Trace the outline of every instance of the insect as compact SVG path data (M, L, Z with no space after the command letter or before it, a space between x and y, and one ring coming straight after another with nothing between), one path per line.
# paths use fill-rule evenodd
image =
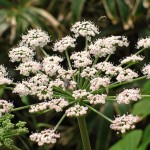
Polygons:
M70 85L70 81L67 79L63 79L64 83L65 90L66 89L68 89Z
M107 21L107 17L105 16L100 16L98 20L99 22L103 22Z

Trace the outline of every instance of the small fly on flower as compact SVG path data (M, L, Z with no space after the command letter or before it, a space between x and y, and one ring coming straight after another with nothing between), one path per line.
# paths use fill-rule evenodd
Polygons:
M70 85L70 81L67 79L63 79L64 83L65 90L66 89L68 89Z

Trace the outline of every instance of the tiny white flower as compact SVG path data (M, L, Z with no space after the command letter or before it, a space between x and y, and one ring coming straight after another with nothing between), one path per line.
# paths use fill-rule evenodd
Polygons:
M67 36L63 38L55 43L54 46L53 51L58 51L62 53L63 52L67 49L71 47L72 48L76 47L75 46L75 43L76 39L69 36Z

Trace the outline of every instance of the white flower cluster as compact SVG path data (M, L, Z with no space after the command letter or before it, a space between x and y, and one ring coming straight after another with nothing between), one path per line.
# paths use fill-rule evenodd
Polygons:
M132 55L128 57L127 57L121 61L121 64L125 64L129 63L133 62L131 63L142 61L144 58L140 56L136 55Z
M64 107L68 106L68 101L64 100L66 99L60 98L58 99L53 99L47 102L43 102L35 105L31 105L31 107L29 111L31 113L33 113L41 111L48 110L46 109L55 110L57 112L61 112L62 111Z
M30 73L35 74L39 71L41 70L41 64L37 62L33 61L29 61L22 63L15 69L20 71L21 72L19 73L25 76L29 76Z
M87 51L83 51L81 52L77 52L71 55L70 58L70 59L74 60L74 67L77 68L83 67L87 67L87 66L92 64L92 62L90 58L91 58L89 52Z
M117 97L116 96L117 103L122 104L128 104L132 101L136 101L140 99L141 99L140 89L127 89L123 91L124 92L119 93Z
M68 79L69 81L76 72L76 70L71 70L73 69L67 70L66 70L62 68L58 70L58 77L64 79Z
M75 105L66 110L66 112L65 112L68 117L77 117L82 116L87 114L87 112L88 108L84 106L82 106L78 104Z
M11 84L12 82L12 80L7 77L7 74L6 70L4 66L0 65L0 85L7 84Z
M106 75L110 75L114 76L118 74L119 72L123 70L123 68L119 66L114 66L112 63L108 62L101 62L99 63L98 63L95 65L94 66L97 70L105 72Z
M92 54L96 57L104 57L109 54L113 54L115 51L117 47L121 47L126 46L126 48L129 44L127 38L123 36L112 36L110 37L105 38L101 39L98 39L95 43L90 45L89 48L90 54Z
M28 30L27 34L22 36L22 39L19 45L21 46L25 46L30 47L33 49L35 49L37 47L43 47L49 43L50 41L50 39L46 32L43 31L39 29L30 29L32 30Z
M97 72L97 70L93 67L87 67L84 69L83 70L81 73L81 77L94 77Z
M31 95L36 95L40 100L45 99L51 99L53 94L52 87L49 80L48 76L43 74L38 73L27 81L24 81L21 83L16 84L16 86L13 91L13 93L19 93L20 96Z
M139 41L137 42L137 46L138 50L140 48L149 48L150 46L150 37L148 37L144 39L143 38L139 39Z
M106 77L101 78L103 77L99 77L92 79L90 82L90 89L93 91L97 90L101 87L107 88L110 83L110 79Z
M10 111L13 107L13 104L9 102L8 102L5 100L0 100L0 117L2 113L6 113Z
M81 99L85 97L90 93L85 90L80 90L82 89L78 90L73 91L73 92L72 96L76 99Z
M53 51L58 51L62 53L63 52L69 48L72 47L70 48L74 48L75 47L75 43L76 39L71 37L72 36L67 36L63 38L59 41L58 41L54 44Z
M146 65L142 70L143 74L147 76L148 79L150 79L150 64L148 65Z
M69 81L69 84L68 84L68 81L66 81L66 82L64 81L64 85L65 85L65 87L68 87L68 89L73 90L76 88L77 82L74 81L72 81L73 80ZM68 86L68 85L70 85Z
M29 48L25 46L20 46L22 47L13 48L9 53L10 61L13 62L25 62L30 61L34 58L33 57L35 54L32 49Z
M103 94L101 95L95 94L97 95L90 94L86 97L90 100L90 104L95 104L93 105L98 104L104 104L106 99L107 95Z
M42 64L42 69L47 75L52 76L56 75L57 73L61 68L62 67L58 64L63 61L63 59L57 56L50 56L45 58L44 57Z
M126 115L120 116L115 118L115 120L113 120L111 126L110 124L110 128L116 131L118 132L116 133L122 132L120 133L124 133L128 130L135 128L135 125L133 125L139 121L139 117L135 116L134 116L130 114L131 115Z
M35 142L38 143L39 146L41 146L45 144L52 144L56 143L57 139L60 138L60 134L56 133L55 132L53 129L47 129L42 131L39 133L34 133L30 135L30 140Z
M129 82L133 80L133 78L137 78L138 76L138 74L130 69L126 69L121 71L120 72L119 74L116 78L118 82L128 81Z
M56 79L50 82L50 87L63 87L61 88L65 89L64 81L62 81L62 80L58 78L59 79Z
M92 22L86 21L74 23L71 29L75 37L67 36L54 43L53 50L61 53L65 51L66 58L64 59L56 55L50 56L46 54L42 48L50 41L49 36L44 32L38 29L29 30L27 34L22 36L22 40L19 45L21 47L13 48L9 53L9 55L11 62L20 62L20 64L15 70L19 70L22 75L31 77L27 77L20 83L13 84L14 88L13 93L17 93L21 96L31 95L36 97L40 100L47 100L45 101L31 106L29 112L34 113L34 112L43 111L47 109L54 110L57 112L63 111L64 107L68 106L65 112L67 117L79 117L87 114L88 108L95 110L87 105L105 104L106 100L111 100L111 94L109 97L109 90L115 86L120 86L123 82L127 83L135 80L133 79L138 77L138 74L129 68L132 63L144 60L141 56L134 54L122 60L120 65L116 66L112 63L108 62L110 55L114 53L118 47L126 47L130 44L125 36L113 36L99 39L95 41L95 43L90 42L91 38L92 37L99 33L98 29ZM124 115L115 119L110 126L113 129L119 132L123 133L130 129L135 127L134 124L140 119L131 115ZM55 143L56 139L60 137L60 135L55 133L55 130L50 129L42 131L41 133L35 133L30 136L30 140L37 142L41 146L44 144ZM127 89L116 96L116 101L120 104L124 103L128 105L130 101L136 101L142 98L139 89ZM83 51L76 51L71 54L70 59L66 50L75 47L76 37L81 36L85 37L86 41L85 47ZM6 77L7 73L4 67L0 65L0 84L9 84L13 82ZM37 48L42 51L45 56L40 62L34 61L36 51L34 50ZM145 39L141 39L138 43L138 48L142 47L146 48L150 47L149 37ZM144 75L150 78L150 65L146 65L142 70ZM1 104L0 112L6 112L7 108L4 107L7 103L0 99L0 106ZM108 57L104 59L100 57L106 57L108 54ZM128 63L130 65L123 65ZM125 68L120 66L125 66ZM57 125L55 129L59 126ZM68 62L68 64L64 63Z
M21 82L23 83L17 83L14 89L13 88L13 93L17 93L21 96L26 96L30 94L31 92L28 86L30 84L28 82L24 81Z
M79 35L84 37L88 37L87 38L89 41L91 36L96 36L94 35L99 34L99 32L98 28L94 25L95 24L89 21L84 21L80 22L81 21L77 22L72 26L71 30L74 34L75 32L75 37L78 37Z

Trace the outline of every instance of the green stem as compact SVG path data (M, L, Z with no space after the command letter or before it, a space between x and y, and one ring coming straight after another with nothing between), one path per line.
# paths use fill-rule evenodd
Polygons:
M4 87L4 89L13 90L15 88L9 87Z
M85 49L87 52L88 48L88 41L86 36L85 41Z
M54 87L53 89L61 93L63 93L72 97L72 95L69 91L65 90L65 91L61 88L58 87Z
M92 107L86 104L84 105L86 106L93 111L108 121L112 123L112 120L103 114Z
M141 80L146 79L146 76L144 76L134 79L130 82L129 81L123 82L122 83L116 82L112 84L110 84L108 88L110 89L123 85L137 81Z
M150 95L142 95L140 96L150 98Z
M110 53L106 58L105 61L106 63L108 61L111 55Z
M135 64L136 63L131 63L129 64L125 67L123 68L126 69Z
M66 48L65 53L67 60L69 68L72 69L71 63L69 57L67 49Z
M21 110L26 109L31 107L31 105L27 105L29 106L25 106L12 109L11 112L13 112Z
M78 122L80 130L82 141L83 145L83 149L86 150L91 150L91 146L90 145L88 133L86 124L85 119L85 118L86 117L82 116L77 118L78 120Z
M100 57L95 57L95 59L92 65L92 67L96 64L99 58Z
M82 89L85 89L87 85L89 82L88 78L87 80L86 78L82 87Z
M66 116L66 114L64 114L56 125L54 129L55 132L65 118Z
M148 48L144 48L140 50L136 53L133 55L138 55L139 54Z
M40 49L43 53L44 55L48 57L49 56L45 51L44 49L40 47Z
M110 98L105 100L109 101L116 101L116 99L114 99L113 99Z

